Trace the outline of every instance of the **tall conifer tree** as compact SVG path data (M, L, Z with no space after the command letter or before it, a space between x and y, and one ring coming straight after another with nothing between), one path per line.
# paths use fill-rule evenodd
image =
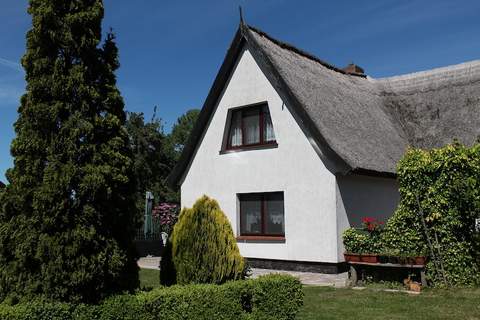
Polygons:
M1 199L0 222L0 299L11 296L22 298L38 296L56 300L94 302L109 294L135 288L138 284L138 275L132 242L136 225L133 196L135 190L132 167L132 158L124 125L125 121L124 103L116 84L115 70L119 67L118 53L113 34L109 33L105 41L101 44L101 24L104 13L103 0L30 0L28 12L32 17L32 27L27 36L27 50L22 62L26 72L27 90L21 101L18 120L15 125L16 136L11 147L15 167L6 173L9 183Z

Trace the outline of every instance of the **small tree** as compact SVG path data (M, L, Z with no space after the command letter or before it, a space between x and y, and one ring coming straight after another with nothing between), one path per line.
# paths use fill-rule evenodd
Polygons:
M220 283L241 278L245 263L243 258L240 254L232 228L227 218L215 200L202 196L191 209L183 209L178 222L175 226L172 237L172 256L176 272L177 282L181 284L196 283Z
M200 110L196 109L191 109L184 114L179 117L173 127L172 131L168 137L169 143L170 152L173 153L173 157L178 160L187 142L200 113Z
M145 121L143 113L129 112L125 125L129 138L130 146L133 152L134 162L133 161L134 174L136 181L136 190L135 194L137 211L138 217L143 218L145 207L145 191L151 191L154 195L156 203L165 201L174 202L178 202L178 194L166 187L165 180L175 164L174 157L172 152L167 152L169 141L164 133L161 120L156 117L156 108L152 118L149 122Z

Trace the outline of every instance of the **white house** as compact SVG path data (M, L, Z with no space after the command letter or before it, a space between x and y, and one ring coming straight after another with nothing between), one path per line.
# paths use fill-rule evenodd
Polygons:
M305 270L336 273L344 268L341 234L349 226L361 224L361 217L370 216L386 219L395 209L399 200L398 186L395 177L396 164L408 146L430 148L450 143L455 137L470 145L480 134L480 61L385 79L375 79L365 76L362 69L354 65L340 69L292 46L274 39L263 32L241 23L205 103L189 141L177 166L169 177L169 183L181 186L182 206L189 207L204 194L216 199L230 220L242 255L248 258L253 265L274 268Z

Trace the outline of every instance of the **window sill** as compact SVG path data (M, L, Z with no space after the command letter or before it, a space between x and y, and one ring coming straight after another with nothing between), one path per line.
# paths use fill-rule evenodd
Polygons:
M219 154L226 154L239 152L243 151L258 150L269 149L278 148L278 144L275 142L276 143L271 143L259 145L244 146L236 148L229 149L225 149L220 151Z
M237 241L246 242L285 242L286 240L287 239L283 236L255 236L251 235L253 236L239 236L235 239L237 239Z

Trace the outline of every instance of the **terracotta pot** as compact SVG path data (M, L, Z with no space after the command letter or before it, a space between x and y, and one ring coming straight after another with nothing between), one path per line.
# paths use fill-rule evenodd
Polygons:
M359 262L361 261L360 256L361 255L357 254L344 253L344 257L346 262Z
M379 263L379 256L374 254L363 254L360 256L361 262L370 263Z
M426 263L426 257L422 256L419 256L415 257L415 264L418 265L425 265Z

